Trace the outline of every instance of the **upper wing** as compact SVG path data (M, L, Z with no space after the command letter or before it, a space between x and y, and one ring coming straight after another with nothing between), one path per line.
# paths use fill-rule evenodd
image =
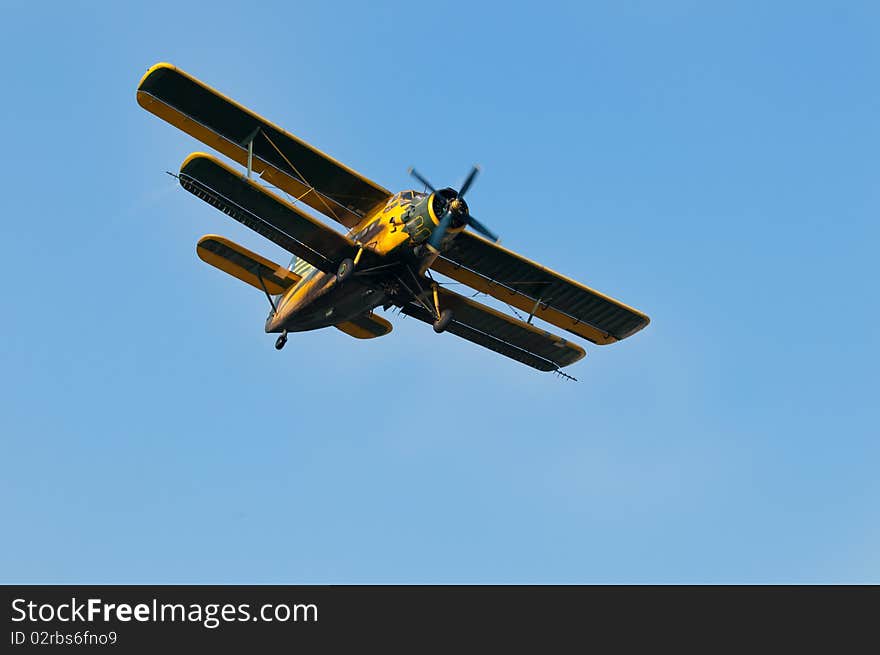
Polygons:
M600 345L611 343L625 338L644 328L651 321L647 315L470 232L462 232L431 266L434 270L540 318Z
M142 107L241 164L246 165L248 157L248 141L253 143L253 169L268 181L349 228L357 224L373 208L386 202L392 194L387 190L170 64L159 63L149 69L138 85L137 100Z
M187 158L181 166L179 178L181 185L188 191L323 271L335 272L340 261L347 257L354 257L358 247L349 239L212 157L202 153L194 153ZM373 253L364 251L363 261L372 261Z
M585 356L585 351L576 344L445 289L439 289L440 307L453 309L453 319L447 328L449 332L542 371L554 371L578 361ZM430 324L434 322L434 315L420 304L413 302L402 307L402 312Z
M272 295L280 294L300 280L300 276L273 262L223 237L215 235L205 235L197 243L197 255L205 262L251 285Z

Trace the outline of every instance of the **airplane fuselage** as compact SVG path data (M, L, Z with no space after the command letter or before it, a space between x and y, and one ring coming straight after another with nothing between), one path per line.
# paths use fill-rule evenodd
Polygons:
M362 247L378 256L383 264L356 273L341 284L336 274L312 268L298 283L277 298L275 310L266 320L266 331L275 333L285 330L291 332L312 330L339 324L378 307L398 304L397 299L431 295L431 288L425 288L423 274L439 254L424 244L439 223L433 194L426 194L415 191L405 191L395 195L383 206L373 211L346 235ZM465 226L453 226L447 232L444 243L463 230Z

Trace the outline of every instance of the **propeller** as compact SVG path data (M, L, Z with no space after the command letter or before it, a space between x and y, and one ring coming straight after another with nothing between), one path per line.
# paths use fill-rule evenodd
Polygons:
M436 191L429 181L421 175L411 166L408 171L410 175L416 179L432 192L432 193Z
M409 168L409 173L439 198L444 199L446 203L438 225L433 231L428 240L428 245L435 250L439 250L446 233L454 221L467 225L490 240L497 242L499 238L494 233L470 214L468 207L464 200L464 196L471 186L480 170L478 166L473 166L458 192L453 189L444 189L441 195L430 182L413 168Z

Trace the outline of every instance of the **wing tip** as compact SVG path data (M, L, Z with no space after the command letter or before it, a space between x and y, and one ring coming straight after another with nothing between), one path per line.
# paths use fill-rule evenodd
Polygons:
M159 62L149 67L140 80L137 86L137 90L140 92L147 81L152 76L157 72L161 70L165 70L178 71L177 67L168 62Z
M198 160L208 160L216 164L224 165L217 158L210 154L205 152L197 151L188 155L181 164L179 170L182 174L189 165Z
M636 312L638 316L642 319L635 327L623 334L618 337L617 340L618 341L625 339L639 332L647 327L651 323L651 319L646 315L640 312ZM634 312L637 310L633 310Z
M579 345L571 342L567 341L564 345L568 347L576 353L574 357L571 361L564 365L566 367L574 364L580 361L586 357L587 353L585 349Z
M214 243L234 248L240 246L231 240L218 234L206 234L199 238L196 244L197 252L207 244L210 243Z

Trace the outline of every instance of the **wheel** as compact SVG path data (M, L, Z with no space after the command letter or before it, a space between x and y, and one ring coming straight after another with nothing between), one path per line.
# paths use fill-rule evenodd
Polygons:
M434 322L433 327L434 331L438 334L444 332L453 318L453 311L450 309L444 309L441 313L439 318Z
M345 258L340 264L337 271L337 282L342 282L350 276L354 270L354 265L353 261L349 258Z
M275 343L275 349L280 351L285 345L287 341L287 331L285 330L277 339Z

